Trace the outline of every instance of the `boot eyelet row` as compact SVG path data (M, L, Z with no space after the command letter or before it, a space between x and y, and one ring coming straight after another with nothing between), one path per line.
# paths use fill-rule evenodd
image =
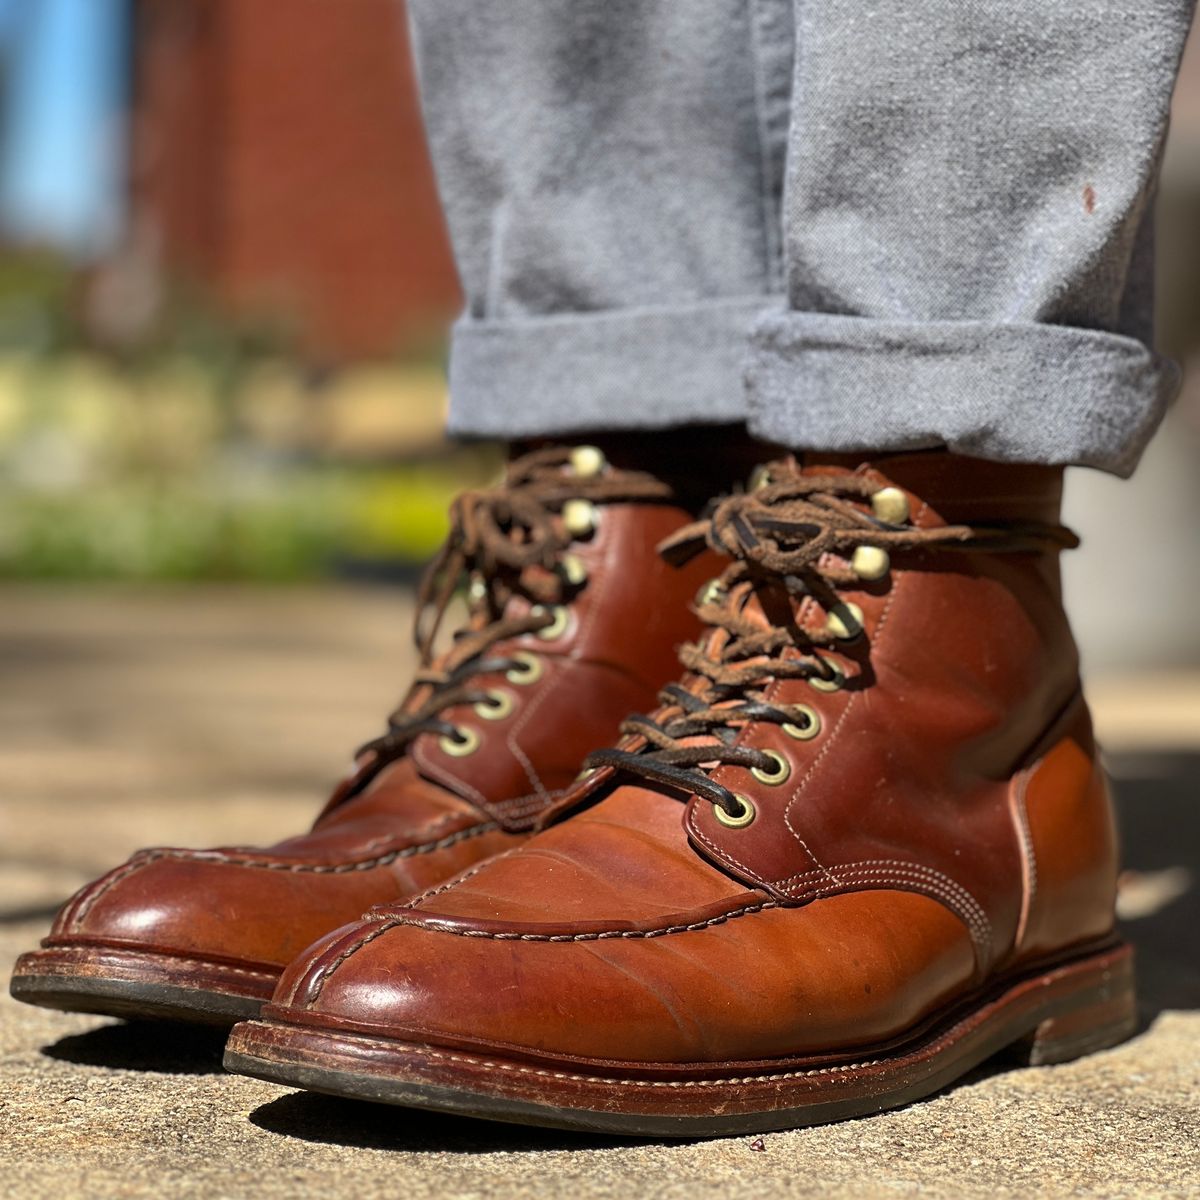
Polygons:
M564 580L572 587L579 587L586 583L588 579L587 567L579 556L568 552L562 556L559 565L559 571Z
M773 771L755 767L750 769L751 775L761 783L771 786L777 786L783 784L790 777L791 767L787 759L773 750L765 749L761 751L775 764Z
M562 518L565 529L573 538L582 538L588 536L596 529L598 522L598 514L595 505L590 501L580 498L566 500L562 507Z
M830 693L839 691L845 685L846 679L844 671L836 661L827 658L821 660L831 673L829 678L824 678L817 676L811 676L807 678L808 685L818 691Z
M454 726L453 736L446 735L439 738L438 744L443 753L453 757L465 757L472 754L478 749L481 742L481 738L478 732L468 727Z
M569 464L571 472L574 476L581 478L590 478L600 475L607 466L607 461L603 452L597 447L590 445L581 445L573 448L569 456Z
M798 711L805 719L805 724L784 723L781 727L786 734L795 740L804 741L813 739L820 733L822 726L821 718L815 710L806 705L798 705Z
M890 572L890 557L887 551L879 547L867 545L861 545L854 550L851 560L851 568L861 580L872 582L882 579Z
M715 603L724 595L724 588L719 578L714 578L702 585L695 595L694 602L695 606L700 607Z
M854 602L844 601L833 606L828 610L825 629L840 640L854 640L863 633L864 614L862 608Z
M894 486L887 486L871 495L870 502L874 515L883 522L894 525L901 525L909 520L910 508L908 498L904 491Z
M515 705L515 699L511 693L497 689L487 691L487 700L476 703L473 707L476 714L483 719L492 721L501 720L511 714Z
M771 484L771 477L768 467L760 464L753 469L746 486L748 492L752 493L763 489Z
M531 653L524 651L515 651L509 656L515 664L504 673L508 682L520 686L531 685L540 679L544 669L541 660Z
M717 821L728 828L743 828L751 824L756 816L756 808L752 801L741 793L735 793L734 798L740 806L740 812L731 814L719 805L714 805L714 814Z
M565 606L552 606L548 609L541 605L536 605L530 610L531 614L540 615L548 612L552 619L549 625L537 631L535 636L544 641L552 641L561 637L566 631L569 621L569 612Z

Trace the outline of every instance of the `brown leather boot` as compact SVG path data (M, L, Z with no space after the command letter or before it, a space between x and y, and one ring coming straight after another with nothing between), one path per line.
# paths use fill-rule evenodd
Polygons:
M408 903L387 905L321 941L291 966L261 1020L234 1029L226 1061L230 1069L316 1090L511 1121L649 1135L707 1135L795 1126L874 1112L934 1092L1002 1049L1042 1064L1068 1059L1126 1038L1135 1023L1130 951L1113 936L1115 857L1112 813L1078 682L1076 653L1060 600L1057 552L1074 539L1057 524L1061 474L923 454L855 471L773 464L761 489L723 502L708 525L674 540L679 553L706 539L734 557L700 609L712 631L682 655L690 671L653 716L631 718L620 747L591 756L594 771L528 844Z
M355 773L341 784L311 831L266 849L148 849L77 894L62 910L42 948L19 959L10 988L17 999L49 1007L130 1016L167 1016L226 1023L254 1014L271 994L282 968L315 939L373 906L431 888L472 864L524 841L535 821L576 780L585 753L614 734L630 709L651 702L663 679L675 671L675 647L702 628L687 603L716 560L682 575L661 561L654 547L691 518L659 477L611 467L594 447L536 450L511 465L503 488L461 496L453 507L453 532L426 580L417 631L424 665L386 733L360 750ZM470 581L470 618L448 651L436 657L431 647L438 623L464 574Z

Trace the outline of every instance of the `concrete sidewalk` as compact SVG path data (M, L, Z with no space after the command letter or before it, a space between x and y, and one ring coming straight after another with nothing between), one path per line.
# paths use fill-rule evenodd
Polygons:
M427 1197L790 1196L1192 1196L1200 1194L1200 842L1200 679L1095 681L1101 728L1122 752L1116 762L1131 874L1123 898L1128 932L1140 945L1144 1030L1127 1045L1074 1064L1034 1070L995 1065L949 1093L891 1114L819 1129L698 1143L630 1142L507 1127L333 1100L221 1074L219 1038L207 1033L51 1013L0 1000L0 1196L173 1197ZM36 942L64 894L140 845L267 841L309 821L352 747L376 730L404 681L410 606L404 593L361 591L242 592L219 589L151 592L25 588L0 590L0 968Z

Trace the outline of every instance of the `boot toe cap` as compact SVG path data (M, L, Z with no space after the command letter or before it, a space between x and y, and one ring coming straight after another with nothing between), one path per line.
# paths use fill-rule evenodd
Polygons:
M187 957L282 966L332 924L364 910L380 898L352 885L334 891L315 883L311 875L254 865L212 851L152 850L142 852L77 893L58 915L45 945L98 944Z
M801 909L756 909L662 936L620 932L610 937L499 933L382 910L321 940L284 974L272 1005L277 1018L417 1043L491 1050L513 1049L567 1059L652 1063L750 1060L871 1042L919 1020L967 986L975 967L970 939L958 918L930 899L906 893L875 892L832 898ZM856 944L855 955L841 949Z

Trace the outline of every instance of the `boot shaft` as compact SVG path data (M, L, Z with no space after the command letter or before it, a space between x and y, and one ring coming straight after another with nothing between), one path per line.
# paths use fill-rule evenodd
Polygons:
M339 821L394 804L392 792L409 792L414 775L446 790L512 832L527 830L541 811L573 782L588 751L611 740L627 713L652 704L656 688L676 670L675 649L701 629L689 603L699 582L717 566L713 555L678 572L661 559L656 546L694 516L672 485L648 472L615 468L595 446L536 449L510 464L504 484L488 492L462 494L454 503L450 538L423 581L416 632L423 659L414 687L390 719L388 733L363 747L355 774L339 787L321 819ZM467 584L468 618L446 648L437 652L435 638L456 587Z
M925 892L951 908L970 930L981 975L1012 956L1043 952L1069 936L1098 936L1111 928L1115 877L1113 822L1078 678L1078 655L1062 605L1058 556L1074 539L1058 525L1062 474L1043 468L1016 468L934 454L902 456L860 468L771 464L758 476L758 491L716 510L707 537L743 559L704 592L712 628L699 649L684 652L694 672L682 682L694 708L731 703L736 695L789 718L737 721L697 783L684 823L694 847L727 872L789 904L866 888L893 887ZM692 716L656 714L662 751L653 777L671 784L688 754L698 762L706 744ZM633 739L601 761L624 766L645 727L627 726ZM614 773L600 770L572 800L599 793ZM775 665L749 688L729 684L762 668L764 657ZM808 550L788 558L797 538Z

